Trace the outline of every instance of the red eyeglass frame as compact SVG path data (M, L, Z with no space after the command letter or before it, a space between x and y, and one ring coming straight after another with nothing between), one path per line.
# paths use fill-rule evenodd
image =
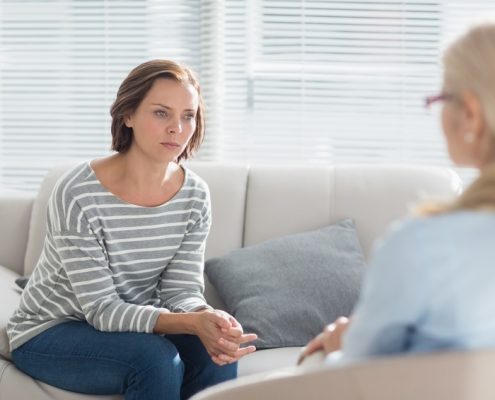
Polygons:
M426 97L424 100L424 105L427 109L428 108L433 104L437 102L444 101L449 101L454 100L455 96L452 94L446 93L442 93L440 94Z

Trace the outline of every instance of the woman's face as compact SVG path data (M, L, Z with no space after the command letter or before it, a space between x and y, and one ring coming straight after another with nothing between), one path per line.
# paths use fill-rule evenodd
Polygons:
M158 78L153 84L151 88L134 113L125 120L126 126L133 128L133 142L129 151L139 151L151 160L162 163L175 161L184 150L189 142L196 128L196 116L199 104L199 97L195 88L190 83L183 83L170 79Z

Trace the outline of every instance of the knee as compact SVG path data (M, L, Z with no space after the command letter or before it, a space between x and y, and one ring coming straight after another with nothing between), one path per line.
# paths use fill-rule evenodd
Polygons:
M207 361L205 360L199 367L201 371L202 376L205 377L208 383L208 386L216 384L233 379L237 377L238 366L237 362L221 366L214 363L210 357Z
M136 398L140 399L145 398L164 398L179 399L184 376L185 368L176 348L174 345L162 337L155 335L146 335L148 340L142 340L133 349L134 353L133 356L132 371L128 376L126 393L134 393Z
M219 366L213 363L209 368L211 368L212 378L212 383L218 383L237 378L238 366L238 362L230 364L227 364L223 366Z
M160 336L151 334L143 334L136 342L133 350L132 363L137 372L141 372L145 370L152 370L158 373L162 372L168 374L172 374L176 372L178 376L182 376L184 371L184 365L175 346L171 343Z

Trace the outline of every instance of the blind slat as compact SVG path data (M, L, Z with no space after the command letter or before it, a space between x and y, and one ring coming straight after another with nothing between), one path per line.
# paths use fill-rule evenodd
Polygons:
M168 0L128 1L122 0L66 0L28 1L0 0L0 185L35 191L47 169L67 158L89 159L108 154L111 139L109 110L119 84L134 66L152 58L166 58L185 63L198 73L207 105L207 136L198 157L203 160L274 163L377 163L388 162L450 165L438 121L422 109L422 98L439 91L441 71L439 62L443 47L476 17L492 13L492 0L463 1L433 0L324 0Z

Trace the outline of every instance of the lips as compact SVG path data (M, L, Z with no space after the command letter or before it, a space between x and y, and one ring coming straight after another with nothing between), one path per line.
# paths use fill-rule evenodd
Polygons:
M175 149L180 147L181 146L177 143L173 142L161 142L161 145L165 147Z

